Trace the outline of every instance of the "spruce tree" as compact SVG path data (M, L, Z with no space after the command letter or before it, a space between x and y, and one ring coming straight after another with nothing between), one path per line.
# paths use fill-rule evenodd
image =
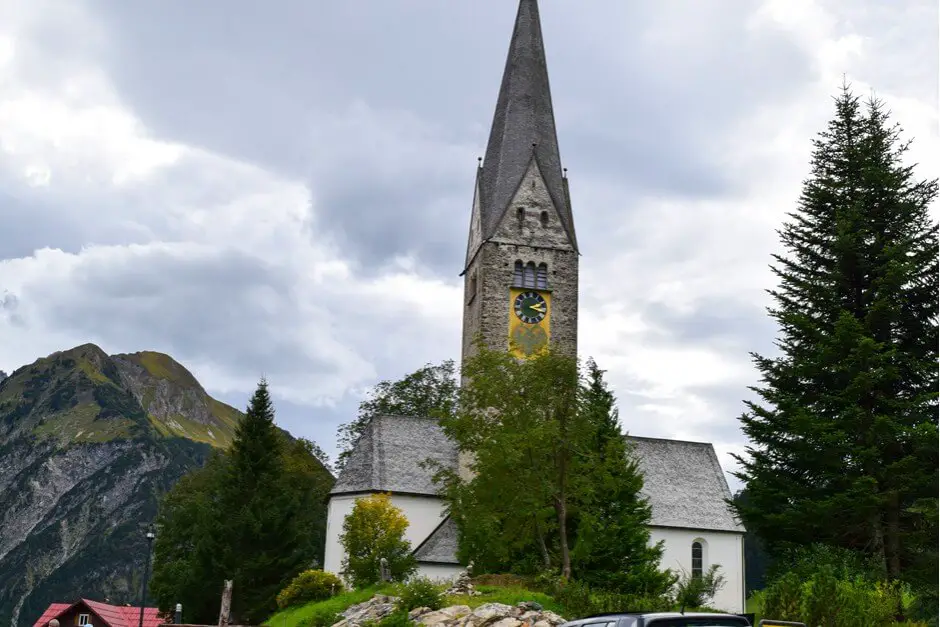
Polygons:
M771 550L822 542L875 555L890 578L902 577L913 558L925 549L912 531L923 524L922 500L938 498L937 398L938 380L938 229L927 211L937 195L937 182L917 180L912 167L901 162L908 147L878 99L862 103L847 85L836 99L835 116L814 143L810 178L805 181L798 205L779 234L785 251L774 256L779 288L770 292L776 304L768 311L779 325L778 357L752 356L761 376L757 402L749 402L740 422L750 441L746 454L738 458L749 498L735 504L747 527L760 535Z
M650 546L649 528L652 512L649 502L641 493L644 484L642 473L622 432L615 398L604 379L604 373L593 360L589 360L581 387L581 411L586 417L585 423L591 433L589 453L584 457L586 475L591 478L590 488L583 496L583 501L577 511L575 529L574 570L579 578L592 586L628 594L654 597L665 593L674 582L674 577L659 568L664 548L662 542Z

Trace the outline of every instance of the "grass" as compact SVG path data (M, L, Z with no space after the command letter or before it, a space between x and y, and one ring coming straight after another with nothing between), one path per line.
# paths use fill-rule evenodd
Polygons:
M157 431L165 437L180 436L191 440L208 444L215 447L228 448L233 439L234 431L224 426L208 425L197 422L180 415L175 415L162 420L148 414L148 418Z
M124 418L111 418L103 420L96 420L101 407L94 403L85 403L65 411L46 416L42 421L32 432L40 438L57 438L61 444L67 444L71 442L103 442L130 437L134 422Z
M377 594L395 595L395 585L383 587L375 587L343 593L325 601L314 602L287 608L276 613L262 624L268 627L327 627L335 622L336 615L353 605L367 601ZM530 591L521 587L506 587L482 585L476 587L480 595L471 597L459 595L448 596L444 601L443 607L458 605L464 605L475 608L487 603L500 603L513 606L524 601L533 601L539 603L546 610L565 616L565 609L548 595Z
M371 587L365 589L346 592L324 601L314 602L287 608L278 612L261 624L270 627L327 627L336 622L335 616L351 606L367 601L377 594L388 594L392 593L392 588Z

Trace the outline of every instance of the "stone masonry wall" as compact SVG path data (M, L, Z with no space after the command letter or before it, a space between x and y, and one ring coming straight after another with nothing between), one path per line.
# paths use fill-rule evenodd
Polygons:
M470 264L465 274L463 360L471 355L476 334L481 332L486 343L495 348L507 347L509 326L509 289L512 284L515 261L547 263L549 271L549 287L552 293L551 328L551 341L568 354L577 355L578 277L578 254L574 249L555 209L537 166L533 161L494 237L482 244ZM547 213L547 224L542 224L542 211Z

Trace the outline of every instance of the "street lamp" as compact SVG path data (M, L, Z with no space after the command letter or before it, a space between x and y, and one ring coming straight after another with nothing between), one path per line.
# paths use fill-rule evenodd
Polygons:
M149 575L149 570L152 546L155 536L154 528L153 524L149 525L145 536L147 540L147 551L145 563L145 568L140 601L139 627L143 627L145 601L147 586Z

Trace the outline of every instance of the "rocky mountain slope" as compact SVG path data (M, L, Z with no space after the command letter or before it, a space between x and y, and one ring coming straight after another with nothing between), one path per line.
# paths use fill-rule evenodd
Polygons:
M241 412L210 397L189 371L166 355L149 352L109 356L90 343L45 357L0 379L0 626L31 625L50 602L72 600L79 595L119 603L137 603L146 549L144 531L156 512L158 497L191 468L203 464L213 447L224 448L231 442Z

